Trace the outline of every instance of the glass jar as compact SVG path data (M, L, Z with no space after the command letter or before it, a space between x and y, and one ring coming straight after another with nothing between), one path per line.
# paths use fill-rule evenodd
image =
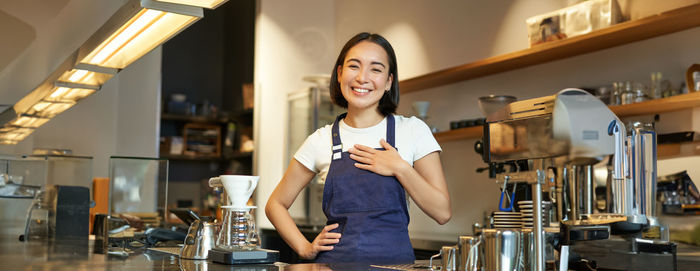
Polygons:
M625 85L621 82L614 82L613 85L613 89L611 95L610 93L609 105L620 105L621 103L621 95L623 91L623 85Z
M645 84L639 83L635 83L634 86L634 91L635 95L634 100L635 103L646 101L650 99L649 95L647 95L646 88Z
M651 74L650 97L653 99L663 98L663 90L661 85L662 79L662 74L659 72L652 72Z
M598 88L596 91L596 97L600 99L605 105L610 104L611 97L612 93L610 86L605 86Z
M630 104L634 103L635 95L635 93L633 89L633 84L631 81L627 81L624 83L624 87L623 91L620 96L621 96L621 104L623 105Z

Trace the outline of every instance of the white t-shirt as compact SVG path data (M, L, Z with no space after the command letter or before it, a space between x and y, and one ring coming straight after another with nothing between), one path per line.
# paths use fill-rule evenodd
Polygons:
M395 123L395 144L400 156L412 166L414 162L435 151L441 151L441 148L435 139L428 126L421 120L415 117L408 118L400 115L394 115ZM331 134L332 124L320 128L310 135L295 154L294 158L303 165L320 176L324 182L332 160L332 138ZM387 127L387 121L386 116L379 124L366 128L353 128L346 124L343 119L339 123L339 131L342 144L342 151L346 152L356 144L360 144L373 148L381 148L380 139L386 139Z

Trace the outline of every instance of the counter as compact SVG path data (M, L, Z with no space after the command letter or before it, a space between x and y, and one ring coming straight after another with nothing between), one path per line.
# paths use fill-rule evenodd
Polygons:
M369 264L355 263L321 264L314 263L294 264L279 263L262 265L227 265L215 263L209 261L180 259L174 255L141 248L128 255L99 254L93 253L93 241L85 240L60 243L43 241L20 242L15 236L0 235L0 270L182 270L186 271L193 270L244 270L251 271L274 270L373 270L388 270L373 267Z
M43 241L20 242L15 236L0 236L0 261L2 270L249 270L253 271L264 270L386 270L368 264L356 263L321 264L313 263L291 264L279 263L264 265L226 265L206 261L180 260L177 256L165 253L148 250L144 248L139 249L128 255L97 254L93 253L93 242L88 240L59 243L51 243ZM677 266L679 270L698 270L700 266L700 248L679 244ZM421 260L416 262L426 269L427 261Z

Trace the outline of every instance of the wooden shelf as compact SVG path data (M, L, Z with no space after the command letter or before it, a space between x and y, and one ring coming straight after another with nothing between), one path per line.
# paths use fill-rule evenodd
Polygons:
M588 53L638 41L700 26L700 3L636 20L624 22L583 35L537 45L530 48L502 55L479 60L471 63L445 69L400 81L401 94L454 83L466 80L526 67Z
M457 140L466 139L481 138L483 131L483 126L475 126L473 127L455 129L443 132L439 132L434 134L435 137L438 142L445 142Z
M164 158L169 160L184 161L216 161L224 159L222 157L214 156L205 156L185 155L161 155L160 158Z
M219 119L205 117L201 116L189 116L185 115L167 114L162 114L161 117L162 120L166 120L181 121L187 122L208 123L225 123L229 121L227 118L217 118Z
M618 117L626 117L640 115L655 114L681 110L696 107L700 107L700 92L695 92L691 93L678 95L666 98L658 99L637 103L625 105L608 106ZM451 130L434 134L435 138L440 142L445 142L457 140L479 138L482 136L483 126L477 126L475 127L463 128ZM659 150L659 156L661 156L661 150Z
M661 144L657 145L657 159L664 159L682 157L700 155L700 141L693 141L691 142L675 143L665 144Z
M252 157L252 152L247 152L243 153L237 152L228 157L222 156L204 156L182 155L162 155L159 157L170 160L183 161L219 161L230 160L250 158Z
M619 117L625 117L639 115L654 114L675 111L692 108L695 107L700 106L700 92L694 92L692 93L678 95L666 98L651 100L643 102L625 105L612 106L608 107Z

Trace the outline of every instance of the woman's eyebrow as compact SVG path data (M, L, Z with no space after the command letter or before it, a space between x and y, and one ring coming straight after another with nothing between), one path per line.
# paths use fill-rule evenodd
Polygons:
M379 62L378 62L374 61L376 62L371 62L372 65L380 65L384 68L386 68L386 67L383 63Z
M369 64L374 65L379 65L383 67L384 68L386 68L385 64L381 63L383 62L374 61ZM346 63L353 62L361 63L362 62L358 59L354 58L351 58L347 60Z

